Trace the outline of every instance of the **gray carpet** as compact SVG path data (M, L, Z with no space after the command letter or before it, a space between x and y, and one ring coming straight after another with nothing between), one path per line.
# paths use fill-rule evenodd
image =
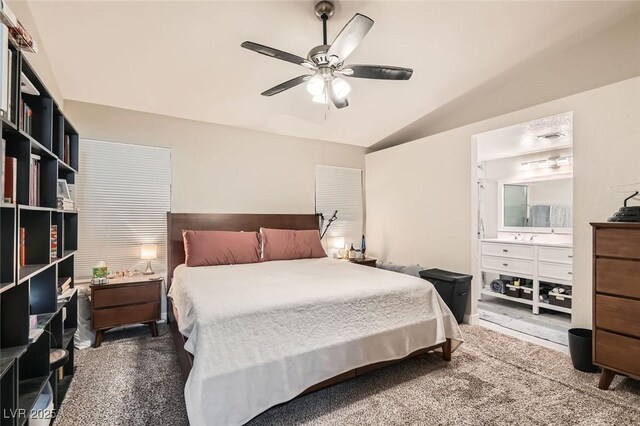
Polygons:
M454 353L452 362L446 363L435 355L427 355L386 368L275 407L250 422L251 426L274 425L454 425L627 425L640 424L640 382L617 376L609 392L596 389L598 375L578 372L572 369L569 359L563 354L506 336L481 327L464 326L466 342ZM114 341L109 334L102 348L79 351L77 373L55 425L180 425L186 423L176 356L169 335L154 339L149 337L145 328L126 331L125 339Z

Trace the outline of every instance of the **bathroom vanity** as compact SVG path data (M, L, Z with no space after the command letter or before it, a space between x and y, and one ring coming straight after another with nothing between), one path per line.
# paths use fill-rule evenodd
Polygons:
M480 241L479 269L483 276L503 276L516 277L532 281L531 289L521 286L518 292L519 296L515 297L509 293L492 292L486 279L482 281L481 295L487 295L513 301L530 306L534 314L539 314L540 307L571 314L571 308L555 304L542 302L539 297L541 293L541 286L551 287L559 286L566 289L571 289L572 283L573 247L568 243L557 243L500 239L484 239ZM570 295L554 295L554 302L570 306Z

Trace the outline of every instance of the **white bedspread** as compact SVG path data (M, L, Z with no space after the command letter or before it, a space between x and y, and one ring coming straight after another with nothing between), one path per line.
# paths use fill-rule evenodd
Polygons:
M447 338L452 338L454 350L462 340L461 332L453 316L430 283L416 277L326 258L286 261L275 261L256 264L189 268L183 265L176 268L170 294L179 313L179 330L189 338L184 348L194 355L194 364L186 384L185 399L191 425L241 425L274 405L290 400L312 385L347 371L376 362L402 358L418 349L439 344Z

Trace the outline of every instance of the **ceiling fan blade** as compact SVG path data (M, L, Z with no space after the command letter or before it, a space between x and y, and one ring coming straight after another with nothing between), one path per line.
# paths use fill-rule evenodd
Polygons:
M285 61L299 65L309 62L305 59L299 56L266 46L255 43L248 41L246 41L241 44L241 47L245 48L264 55Z
M330 84L329 84L326 90L328 90L327 91L332 102L336 107L337 109L341 109L348 106L349 104L347 99L346 98L342 98L342 99L335 96L335 95L331 89Z
M301 75L271 88L261 93L262 96L272 96L296 86L304 82L309 79L312 75Z
M349 65L344 67L342 73L346 76L358 78L390 80L407 80L411 78L413 71L412 69L400 67L375 65Z
M366 16L361 14L356 14L345 26L338 35L329 49L327 53L328 57L334 56L338 57L340 62L343 62L356 48L374 24L374 21Z

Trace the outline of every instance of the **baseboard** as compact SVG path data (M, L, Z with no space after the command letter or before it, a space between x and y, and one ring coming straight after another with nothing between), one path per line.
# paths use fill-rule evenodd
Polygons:
M479 323L479 314L469 315L464 314L463 321L465 324L474 325L478 325Z

